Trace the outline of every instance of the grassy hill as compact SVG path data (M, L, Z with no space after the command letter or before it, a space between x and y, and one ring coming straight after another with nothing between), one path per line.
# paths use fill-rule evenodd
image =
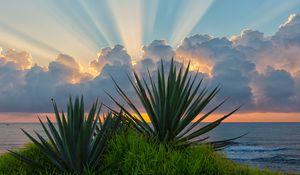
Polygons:
M166 174L171 175L186 174L227 175L279 175L283 173L261 170L255 168L251 168L245 165L239 165L227 159L220 153L208 147L200 146L194 146L179 150L175 150L147 139L143 136L131 130L124 132L120 132L110 141L107 152L106 152L100 169L96 172L92 172L86 171L85 175L100 174L134 174L153 175ZM42 163L49 170L38 170L17 159L8 153L4 154L0 156L0 174L24 175L41 174L56 174L55 166L53 166L41 152L34 145L30 144L25 147L25 149L19 150L19 153Z

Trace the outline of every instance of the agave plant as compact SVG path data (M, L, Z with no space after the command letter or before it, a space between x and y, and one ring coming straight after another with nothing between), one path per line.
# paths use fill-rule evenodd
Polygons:
M208 141L208 137L199 137L202 136L216 127L225 119L234 113L238 108L220 118L213 122L201 127L199 125L201 122L225 103L226 99L217 105L200 117L198 117L217 94L220 90L219 86L215 87L211 92L206 88L201 88L202 80L197 82L198 72L195 76L190 75L189 71L190 63L186 68L182 65L179 70L177 69L172 58L168 75L165 76L164 64L162 60L160 69L158 68L156 82L152 77L148 69L148 75L149 81L146 81L145 78L140 78L134 70L133 72L135 81L130 78L129 79L146 113L151 122L147 122L145 117L143 116L138 108L120 87L117 82L113 79L118 93L124 100L131 109L133 113L125 109L122 104L109 94L110 98L124 111L136 130L143 134L153 138L160 143L167 144L173 146L186 146L192 144L206 143L211 145L217 150L223 148L237 138L217 141Z
M100 166L100 162L107 145L108 140L117 129L121 123L121 118L114 114L109 113L100 120L100 114L101 104L99 108L98 105L97 100L92 106L87 116L85 116L83 98L80 99L77 97L74 104L72 103L72 99L70 98L67 110L67 116L63 113L59 114L56 103L53 101L54 114L56 118L57 128L47 116L47 126L39 119L47 138L43 138L40 134L36 132L37 139L30 135L29 133L22 129L22 130L29 138L49 159L57 168L63 172L71 172L81 174L85 169L94 170ZM11 151L12 154L18 158L34 166L45 169L42 165L28 158Z

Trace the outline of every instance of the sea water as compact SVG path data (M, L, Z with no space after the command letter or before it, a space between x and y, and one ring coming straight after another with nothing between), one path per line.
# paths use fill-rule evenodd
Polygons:
M244 133L248 133L247 135L235 141L235 144L227 148L223 151L228 158L239 163L247 164L253 166L286 172L300 172L300 123L225 123L212 132L213 138L211 139L218 139L234 137Z

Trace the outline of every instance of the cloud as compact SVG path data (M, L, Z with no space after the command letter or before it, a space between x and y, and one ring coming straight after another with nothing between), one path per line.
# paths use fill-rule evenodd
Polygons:
M239 50L248 49L249 49L256 52L259 51L261 51L267 49L271 44L271 42L267 39L269 38L265 38L264 33L261 32L256 30L246 29L241 32L240 36L233 36L231 39L232 42L234 46L236 46Z
M234 36L229 40L226 38L215 38L203 35L196 35L184 40L182 44L177 51L181 54L188 55L205 64L210 64L213 68L211 81L214 85L219 82L222 86L222 96L228 96L232 97L232 101L229 105L236 105L240 103L245 103L244 110L251 111L299 111L299 98L296 85L298 80L296 76L300 69L298 65L300 65L300 34L299 15L294 14L290 16L287 22L281 25L278 31L275 35L266 38L262 32L249 29L244 30L239 36Z
M18 52L12 49L7 50L6 52L2 53L2 47L0 50L0 58L2 61L7 63L8 62L13 63L20 69L27 69L31 67L32 63L32 58L30 53L23 51Z
M293 74L297 72L299 68L297 67L300 63L299 54L300 56L299 46L300 48L300 31L299 33L300 25L300 16L297 14L292 14L285 23L281 24L278 30L273 36L265 37L263 33L258 31L254 31L249 29L242 31L241 35L232 37L232 41L234 44L235 48L247 56L247 58L256 64L256 67L259 72L264 72L269 66L273 67L277 69L284 69L288 71Z
M282 70L277 70L271 67L268 67L265 73L258 76L255 81L256 103L259 104L259 107L269 111L289 112L290 111L297 110L299 104L295 100L295 81L289 72Z
M212 88L220 84L221 86L221 92L217 99L220 103L225 97L231 97L231 99L227 106L224 110L231 109L238 106L243 103L248 105L243 109L248 109L253 106L252 95L250 84L251 78L256 74L255 65L251 61L247 60L245 55L234 47L232 42L226 38L214 38L210 36L206 35L196 35L191 37L184 40L182 45L179 47L177 51L181 56L188 55L193 58L193 62L198 62L201 64L205 64L212 68L210 74L211 74L210 83Z
M98 59L94 60L90 62L90 68L92 71L97 73L97 75L101 72L104 66L108 64L111 65L127 65L131 64L131 58L126 51L123 46L119 45L115 45L114 48L108 47L101 49L101 50L98 54Z
M293 14L291 15L290 15L287 21L281 25L279 29L274 37L275 40L278 40L287 44L300 44L300 30L299 32L300 24L300 18L299 14Z
M211 77L212 73L213 66L215 62L215 57L211 54L210 50L205 47L205 43L206 43L212 39L214 38L208 35L200 35L198 34L193 36L185 38L182 43L176 50L176 58L181 61L185 63L191 62L191 70L194 71L198 71L207 75Z
M143 49L144 53L143 57L146 58L150 58L154 60L154 61L158 61L161 59L170 59L175 56L175 53L173 49L170 45L167 45L166 41L162 40L155 40L148 45L149 46L144 46Z
M20 86L25 83L24 81L24 77L25 73L21 70L20 70L18 65L16 63L8 61L3 58L0 58L0 83L1 87L0 90L0 94L1 96L5 96L9 94L12 94L14 89L18 88Z
M116 80L120 85L137 103L138 101L128 79L133 78L132 69L146 78L148 69L152 76L156 77L156 68L160 66L160 59L164 58L165 68L169 66L170 58L175 57L177 67L182 63L186 66L188 61L191 60L191 73L195 74L198 69L201 73L199 77L205 78L205 84L212 88L220 83L222 89L214 104L229 96L231 100L224 106L223 111L231 110L243 103L244 105L241 111L256 112L299 112L300 98L300 16L293 13L286 22L282 24L273 36L265 36L263 32L249 29L245 29L240 34L229 39L225 37L219 38L208 35L197 35L186 37L178 48L173 48L163 40L156 40L143 47L143 59L138 60L133 67L131 58L124 47L120 45L104 48L99 52L98 57L91 61L88 70L84 69L76 59L69 55L61 54L46 66L42 67L32 63L31 55L24 51L8 50L4 52L0 48L0 111L6 111L47 112L51 111L50 99L54 97L59 104L64 104L69 96L84 95L87 100L87 105L91 104L98 96L103 103L114 105L105 92L117 96L111 76Z
M54 61L50 62L46 68L41 67L37 65L32 66L30 69L20 69L20 65L16 62L9 61L4 64L1 64L0 72L1 72L0 80L1 86L1 93L0 110L3 111L41 111L41 112L49 110L49 99L55 97L59 97L58 99L69 95L70 91L69 90L73 88L74 83L82 82L86 81L92 77L87 74L81 72L79 63L73 58L71 56L60 54ZM66 86L72 87L65 90L65 95L57 94L60 89L65 89Z

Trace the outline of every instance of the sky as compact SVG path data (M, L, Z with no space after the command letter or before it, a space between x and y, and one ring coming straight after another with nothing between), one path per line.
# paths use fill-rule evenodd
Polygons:
M50 98L54 98L63 107L69 96L84 95L89 105L98 97L105 103L112 105L104 91L110 91L111 95L116 95L113 84L110 79L111 74L134 99L134 94L125 73L135 69L140 75L144 75L147 68L154 72L161 57L167 62L174 56L178 62L185 62L192 61L192 74L199 70L207 86L212 87L221 83L222 89L214 104L226 97L230 97L230 101L221 109L220 113L228 111L239 105L244 104L237 117L230 121L300 121L300 52L300 1L292 0L244 0L240 1L228 0L88 0L56 0L22 1L16 0L0 1L0 121L25 121L24 117L19 118L15 116L29 116L36 113L51 112ZM250 113L256 117L249 118Z

